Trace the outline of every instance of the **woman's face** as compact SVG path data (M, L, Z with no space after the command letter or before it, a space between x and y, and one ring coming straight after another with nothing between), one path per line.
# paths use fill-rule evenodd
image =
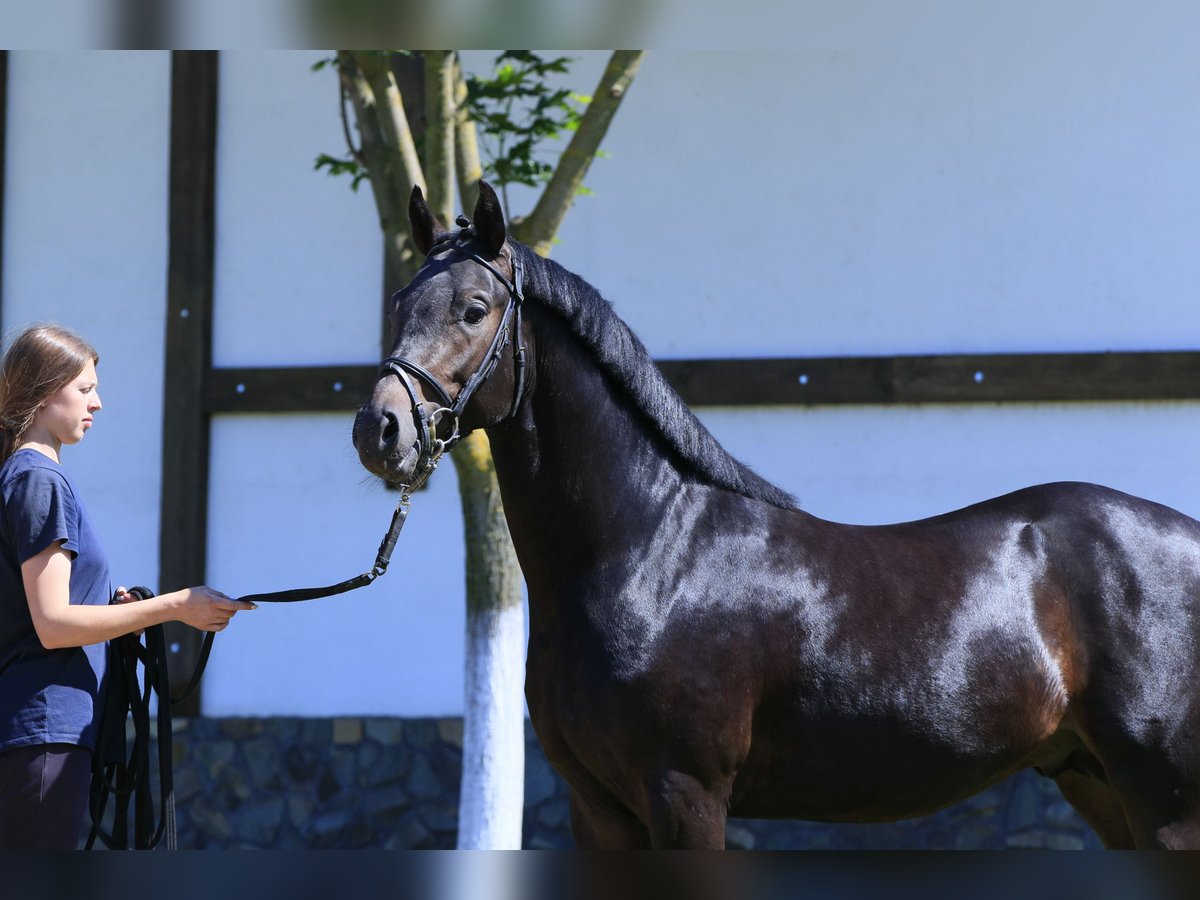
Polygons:
M102 408L98 390L98 379L94 363L89 361L74 379L48 399L35 416L33 426L60 444L74 444L80 441L92 424L94 413Z

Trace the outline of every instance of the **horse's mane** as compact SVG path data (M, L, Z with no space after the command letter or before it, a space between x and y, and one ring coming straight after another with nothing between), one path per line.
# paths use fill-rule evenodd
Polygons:
M640 411L687 469L709 483L787 510L800 508L796 500L731 456L696 417L654 364L644 345L593 286L552 260L543 258L510 238L509 244L524 266L525 297L556 312L583 346Z

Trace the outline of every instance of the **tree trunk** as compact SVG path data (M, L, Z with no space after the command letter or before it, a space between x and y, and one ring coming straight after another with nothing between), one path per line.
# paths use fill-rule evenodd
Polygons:
M520 568L510 539L486 434L478 432L463 440L451 455L458 475L466 544L467 604L464 673L464 740L458 840L458 849L520 849L523 811L524 730L523 680L525 641ZM468 164L474 148L469 142L455 141L456 131L465 126L457 112L457 68L455 54L445 51L426 51L426 166L431 210L450 228L453 222L454 148L457 143Z
M458 849L521 849L524 797L524 682L525 636L522 578L506 523L486 433L476 432L459 444L452 455L459 478L467 553L467 596L463 760L457 844Z
M425 100L427 121L425 136L425 171L427 179L427 202L434 214L449 229L454 230L454 138L455 134L454 73L454 54L450 51L424 51L425 67Z
M361 139L361 160L367 169L385 243L385 254L388 267L401 283L410 282L420 265L408 234L407 198L413 184L423 184L423 177L400 94L386 64L369 56L341 50L338 56L340 78L344 89L352 101Z
M478 198L478 183L483 176L482 165L479 153L477 129L466 108L468 89L460 66L456 60L454 71L455 129L455 158L460 198L464 211L473 210Z

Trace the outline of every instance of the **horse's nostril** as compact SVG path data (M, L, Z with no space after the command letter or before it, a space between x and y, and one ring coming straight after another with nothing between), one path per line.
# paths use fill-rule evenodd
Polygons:
M396 443L399 432L399 421L394 413L388 411L384 413L384 427L382 431L382 440L385 446L390 448Z

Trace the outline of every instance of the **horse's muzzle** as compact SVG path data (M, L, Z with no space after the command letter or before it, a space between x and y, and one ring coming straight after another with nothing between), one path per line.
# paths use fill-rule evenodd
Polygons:
M413 477L420 453L418 435L406 402L399 408L392 404L378 404L374 400L359 409L353 426L352 441L362 464L369 472L390 482L405 483Z

